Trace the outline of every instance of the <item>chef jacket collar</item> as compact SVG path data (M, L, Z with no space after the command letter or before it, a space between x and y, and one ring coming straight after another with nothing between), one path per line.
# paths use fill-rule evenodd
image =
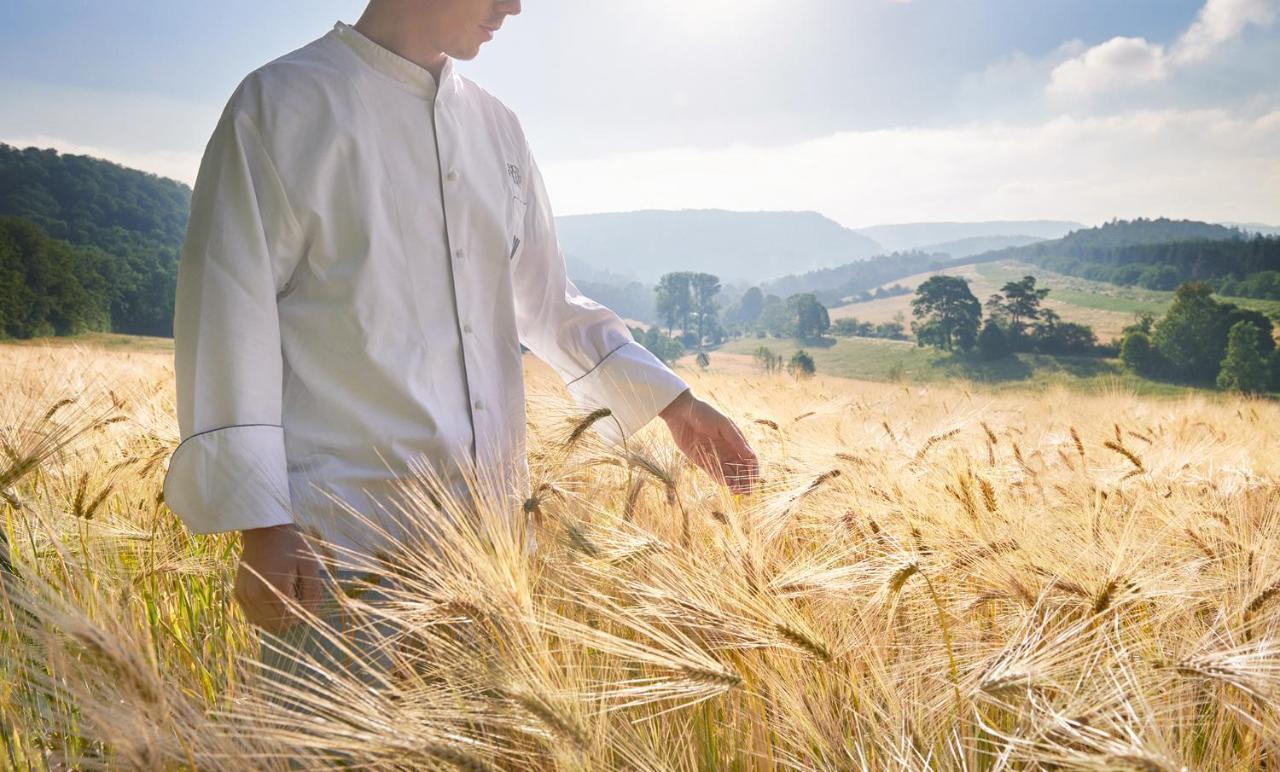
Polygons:
M441 73L441 83L439 87L430 71L382 46L344 22L338 21L334 28L334 34L345 43L370 66L379 72L393 79L407 90L424 98L434 98L438 92L443 95L448 93L455 80L453 58L446 56Z

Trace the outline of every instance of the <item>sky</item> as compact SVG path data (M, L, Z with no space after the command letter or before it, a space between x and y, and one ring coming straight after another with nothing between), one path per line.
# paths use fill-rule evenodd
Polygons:
M1280 0L525 0L522 12L460 70L517 111L540 163L557 215L649 209L815 210L851 228L894 222L1065 218L1090 224L1145 215L1280 225ZM221 107L247 72L326 33L339 20L354 22L365 5L358 0L3 0L0 17L0 141L95 155L191 183Z

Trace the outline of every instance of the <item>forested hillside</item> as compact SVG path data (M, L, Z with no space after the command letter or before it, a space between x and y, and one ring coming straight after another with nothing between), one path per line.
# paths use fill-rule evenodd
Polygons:
M799 293L813 292L821 302L830 306L841 305L845 300L860 293L903 278L928 271L936 271L993 258L978 257L952 258L949 254L911 251L879 256L871 259L785 277L760 285L763 292L784 297Z
M1129 222L1113 222L1097 228L1077 231L1061 239L1000 251L1000 257L1026 261L1058 273L1127 286L1135 285L1154 290L1171 290L1188 281L1205 281L1222 295L1267 299L1280 299L1280 237L1252 236L1238 229L1198 222L1142 219Z
M20 149L0 143L0 335L18 337L102 330L151 335L171 335L176 268L185 230L191 190L183 184L86 156L64 155L47 149Z

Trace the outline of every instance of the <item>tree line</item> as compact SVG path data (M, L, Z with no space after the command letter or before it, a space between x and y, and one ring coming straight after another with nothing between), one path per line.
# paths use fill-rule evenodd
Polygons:
M767 295L758 287L750 287L740 299L722 309L717 299L722 290L720 279L712 274L692 272L674 272L662 275L656 288L656 308L658 316L669 335L679 330L677 337L687 348L698 348L704 345L716 345L728 337L748 335L782 337L819 338L831 328L829 312L814 293L797 293L785 298L772 294Z
M879 287L873 290L861 290L849 298L849 302L853 304L869 302L875 300L894 297L911 294L912 290L909 287L896 283L891 286L885 287Z
M712 274L697 272L671 272L661 276L655 290L655 309L659 323L645 327L632 327L631 331L636 340L665 362L672 362L689 350L698 350L705 360L704 347L717 345L729 337L753 336L817 340L834 328L828 310L813 293L796 293L785 298L765 293L758 287L750 287L740 299L723 308L717 300L722 291L720 279ZM787 365L795 372L812 372L812 361L807 353ZM857 334L839 327L842 332Z

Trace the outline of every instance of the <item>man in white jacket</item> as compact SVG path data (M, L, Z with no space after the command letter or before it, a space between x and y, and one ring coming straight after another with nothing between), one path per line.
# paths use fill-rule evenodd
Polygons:
M567 278L543 181L516 116L491 95L454 71L453 59L470 59L520 7L520 0L373 0L354 27L340 22L323 37L252 72L235 90L206 149L196 184L179 274L175 326L178 415L182 442L173 455L163 489L168 504L194 533L240 530L244 542L236 595L250 620L272 631L291 622L271 586L313 608L323 596L317 562L305 548L300 526L310 526L331 543L371 551L381 546L340 501L394 536L398 526L384 505L415 458L461 487L467 470L482 470L517 494L528 487L521 343L552 366L584 408L608 407L614 418L596 425L615 440L637 431L656 415L663 416L678 447L715 478L741 492L751 489L756 473L756 457L731 421L692 394L680 378L636 342L616 314L583 296Z

